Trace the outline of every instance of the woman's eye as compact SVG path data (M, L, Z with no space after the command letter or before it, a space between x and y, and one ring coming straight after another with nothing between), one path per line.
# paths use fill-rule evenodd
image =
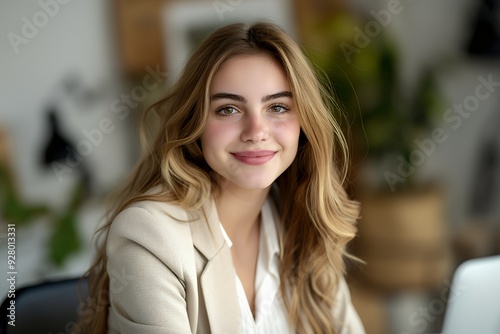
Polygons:
M219 109L218 109L217 113L222 116L229 116L237 113L238 112L236 108L232 107L223 107Z
M272 112L277 113L284 113L288 111L289 109L286 107L282 105L274 105L270 108Z

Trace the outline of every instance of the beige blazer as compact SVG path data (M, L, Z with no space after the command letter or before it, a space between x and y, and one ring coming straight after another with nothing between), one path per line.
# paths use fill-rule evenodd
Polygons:
M107 243L110 305L108 320L108 333L138 334L195 333L233 334L240 333L240 312L237 298L235 276L230 251L221 232L219 220L214 202L210 201L204 206L207 216L205 221L201 213L197 216L170 204L151 201L142 201L134 204L119 214L111 226ZM339 309L335 312L339 318L340 323L348 324L352 320L359 321L350 301L348 288L343 280L339 292ZM352 333L343 329L341 333Z

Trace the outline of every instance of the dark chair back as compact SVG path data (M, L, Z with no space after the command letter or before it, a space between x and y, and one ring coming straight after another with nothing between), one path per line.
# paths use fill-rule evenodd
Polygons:
M11 315L12 311L8 309L11 304L11 300L7 296L2 304L0 312L0 334L69 334L77 322L84 305L80 303L87 300L88 292L87 279L75 278L62 280L45 282L30 286L19 288L15 293L15 305L15 326L9 325L9 322L13 319Z

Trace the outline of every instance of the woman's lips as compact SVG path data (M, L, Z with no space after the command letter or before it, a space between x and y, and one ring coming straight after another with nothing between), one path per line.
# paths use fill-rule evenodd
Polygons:
M231 153L233 157L242 162L251 165L260 165L264 164L272 159L276 155L277 151L265 150L259 151L249 151L233 152Z

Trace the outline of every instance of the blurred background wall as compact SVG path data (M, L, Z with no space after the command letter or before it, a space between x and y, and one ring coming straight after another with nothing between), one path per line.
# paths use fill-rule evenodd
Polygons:
M353 266L349 274L354 300L369 333L427 333L439 331L445 304L438 296L446 290L455 266L467 259L500 253L500 46L499 2L494 0L350 0L213 0L200 1L148 0L33 0L21 1L7 0L0 2L0 204L0 261L7 263L7 223L16 224L18 287L48 279L80 275L89 265L92 255L90 240L105 211L105 196L122 181L140 155L137 131L139 115L175 79L192 47L214 28L233 22L266 19L277 23L294 36L329 81L343 106L342 123L352 142L353 162L348 187L364 207L359 236L352 246L353 252L368 262L365 267ZM6 279L0 279L0 292L3 297L8 289ZM426 314L414 313L423 307Z

